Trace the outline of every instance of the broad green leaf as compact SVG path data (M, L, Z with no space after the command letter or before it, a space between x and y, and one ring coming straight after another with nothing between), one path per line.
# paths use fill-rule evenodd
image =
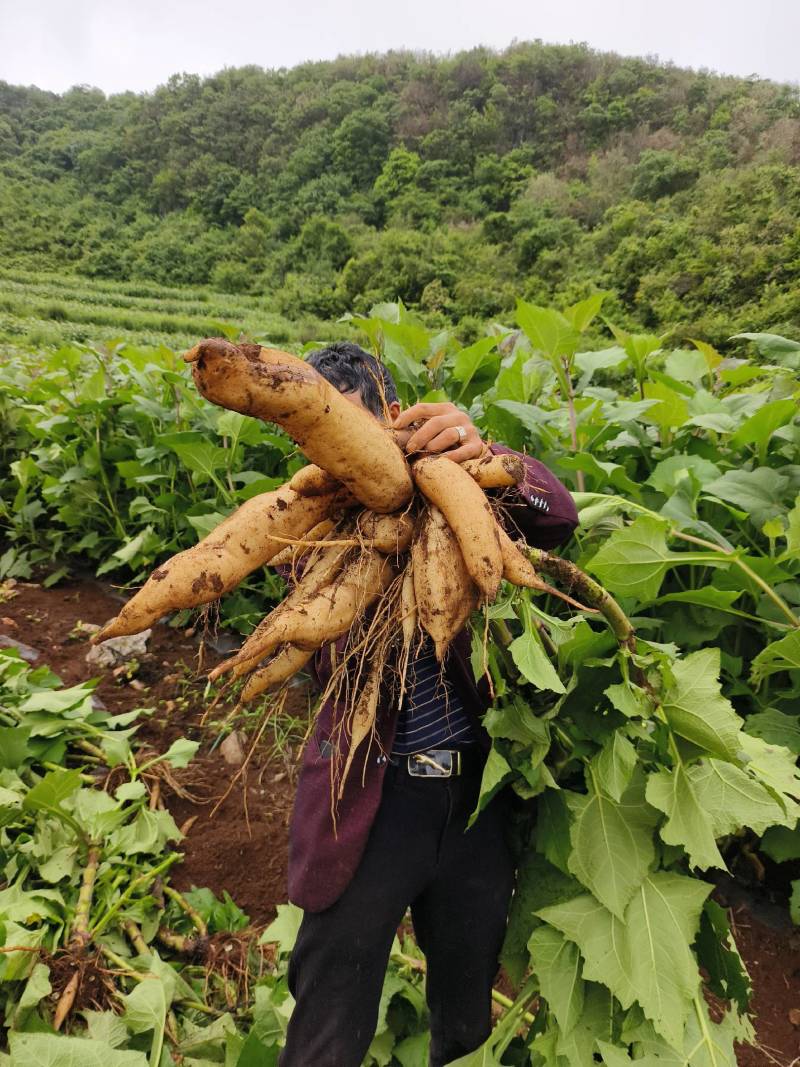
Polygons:
M509 647L514 663L526 680L539 688L565 694L566 689L544 649L540 638L535 630L529 629L513 641Z
M734 334L730 340L743 339L753 341L759 353L769 358L778 358L786 356L792 356L800 351L800 343L782 336L769 333L748 333Z
M714 759L700 761L688 769L688 773L695 786L702 805L711 817L716 838L734 833L746 826L759 835L772 825L794 825L796 815L787 813L786 806L775 799L771 791L755 779L755 771L748 773L751 769L749 764L745 770L734 764Z
M541 991L557 1020L562 1033L566 1036L572 1030L583 1012L584 1000L584 984L581 977L580 957L577 946L552 927L544 924L533 931L528 943L532 968L538 978Z
M721 693L718 679L720 671L720 649L707 647L673 663L674 684L668 688L663 700L663 711L670 726L675 733L708 752L726 760L736 760L740 750L739 733L742 723L729 702Z
M80 772L76 770L59 770L49 772L28 792L23 802L23 808L28 811L46 811L63 817L65 813L61 807L62 803L76 792L81 787L81 779Z
M644 387L645 399L658 401L642 417L644 422L651 422L663 429L671 429L682 426L688 417L688 407L685 399L667 385L657 382L645 382Z
M550 744L550 733L548 721L538 717L530 707L519 697L511 702L492 707L486 713L483 720L484 727L491 737L502 737L519 742L527 746L533 746L535 750L542 749L542 756L546 755Z
M200 515L186 515L186 519L196 532L201 539L206 537L224 521L227 516L221 512L216 511Z
M123 997L124 1010L123 1020L128 1029L133 1035L153 1031L150 1055L149 1067L159 1067L164 1039L164 1030L168 1005L164 984L156 978L138 983L131 992Z
M649 803L667 815L667 821L660 827L660 834L665 843L683 848L688 855L692 866L704 869L710 867L727 868L717 847L713 821L704 808L686 768L682 764L671 770L665 767L649 775L646 796Z
M38 961L34 965L16 1006L11 1024L15 1028L23 1029L23 1016L51 993L52 987L49 978L50 971L48 966Z
M207 439L202 433L191 431L183 431L170 434L161 435L158 439L159 443L171 449L178 457L182 465L191 471L212 478L216 471L225 468L228 463L228 452Z
M498 752L496 748L492 747L483 769L478 802L475 810L471 815L468 825L471 826L478 815L488 804L499 790L514 777L514 771L503 756Z
M636 751L631 743L620 730L616 730L606 742L601 751L591 762L595 779L602 790L615 801L619 802L630 783L637 761Z
M393 1055L402 1067L428 1067L429 1061L430 1034L426 1032L413 1035L404 1039L393 1048Z
M800 859L800 829L796 825L793 829L786 826L773 826L768 828L762 837L759 847L760 851L764 853L776 862L780 863Z
M665 370L667 375L680 381L695 384L700 382L706 375L709 369L705 355L700 351L679 349L672 351L665 359Z
M549 788L537 799L536 847L553 865L568 876L568 862L571 851L570 834L570 815L563 792Z
M618 343L622 345L632 362L638 378L642 378L647 361L650 356L660 350L662 341L661 337L651 334L631 334L606 320Z
M598 351L577 352L574 358L575 365L585 374L592 374L594 371L618 366L627 359L627 354L622 347L617 345Z
M668 496L674 491L680 481L684 479L690 474L694 476L701 485L720 476L721 472L718 466L705 457L689 454L679 453L671 455L657 464L645 483L651 485L660 492Z
M700 964L708 972L706 982L713 993L722 999L734 1001L741 1013L746 1013L751 992L751 985L749 975L732 937L726 913L714 900L708 898L704 905L695 946Z
M587 566L612 593L634 597L640 602L647 602L657 597L667 570L676 565L701 562L712 565L720 558L714 553L673 552L667 548L666 539L667 526L663 521L642 514L628 527L616 531L607 539Z
M800 800L800 772L794 754L782 746L772 745L759 738L743 733L739 737L744 754L743 758L747 761L747 771L750 776L778 794L789 810L796 810L791 802Z
M171 814L167 811L152 811L142 808L131 822L110 834L108 847L110 851L118 852L126 856L146 854L159 855L163 850L167 842L180 840L180 832Z
M184 768L191 762L200 746L200 742L190 740L186 738L178 738L171 744L166 752L160 757L160 761L166 762L176 768Z
M86 1009L81 1012L87 1024L88 1037L93 1041L105 1043L113 1048L117 1048L128 1041L128 1031L121 1017L113 1011L97 1011Z
M787 542L787 554L800 555L800 494L798 494L794 506L789 512L787 516L788 522L788 528L786 532Z
M499 367L500 355L495 351L499 339L495 337L484 337L467 347L461 349L455 354L452 374L453 378L462 384L459 395L463 394L473 377L485 366L492 366Z
M604 692L613 707L628 718L641 717L649 717L652 712L652 706L645 691L627 682L610 685Z
M691 341L703 355L708 369L713 370L717 368L722 362L723 358L715 348L707 342L698 339L690 338Z
M28 755L28 742L31 732L30 728L25 728L18 726L0 727L0 768L16 769L22 766Z
M772 745L784 746L800 756L800 715L785 714L774 708L768 708L761 712L757 713L748 717L745 724L745 729L747 733L760 738Z
M654 862L653 829L658 816L645 802L644 791L638 782L630 787L619 802L599 790L593 780L590 792L586 795L572 793L566 794L573 818L570 835L573 850L568 863L570 872L611 911L621 918L630 899Z
M755 444L761 454L765 450L770 438L777 429L792 420L797 412L797 402L791 398L785 398L766 403L754 414L745 420L731 439L731 444L739 445Z
M123 1051L97 1041L58 1034L12 1032L9 1036L12 1067L147 1067L148 1061L144 1053L136 1051Z
M258 940L260 944L277 943L280 954L288 954L294 946L303 916L302 910L293 904L278 904L276 917L270 924Z
M558 869L536 852L527 850L521 858L500 960L515 986L521 983L529 964L528 942L532 932L543 921L534 913L541 908L572 899L583 892L582 886L566 872ZM539 807L537 823L541 828L544 817ZM565 831L566 845L569 850L568 826ZM549 789L543 796L554 794Z
M656 599L653 604L672 603L686 603L693 604L722 611L726 611L730 609L735 601L741 597L743 590L720 590L708 585L697 589L692 589L665 595Z
M767 520L783 513L782 499L789 484L789 479L769 467L759 467L754 470L738 469L730 470L718 478L705 485L703 490L706 495L717 498L733 505L747 514L758 528Z
M614 915L589 895L540 911L538 915L578 945L584 958L584 979L598 981L609 987L625 1009L638 1002L659 1033L675 1048L682 1048L684 1026L701 983L696 962L690 948L698 929L701 908L712 887L700 881L665 871L649 874L633 895L622 919Z
M531 342L534 348L545 354L548 358L571 357L575 352L580 341L580 333L567 317L554 309L540 307L518 299L516 313L516 320Z
M751 665L750 682L757 687L761 685L765 678L779 672L800 670L800 630L796 629L782 638L769 644L759 652L753 660Z
M147 791L145 785L141 780L122 783L115 791L115 796L117 800L123 802L137 800L143 798Z
M583 300L564 309L563 316L573 327L581 333L585 331L599 312L605 299L612 295L611 291L602 291L593 294Z

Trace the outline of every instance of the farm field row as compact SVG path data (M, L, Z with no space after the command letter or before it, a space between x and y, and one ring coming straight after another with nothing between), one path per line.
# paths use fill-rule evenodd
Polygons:
M298 324L271 310L263 299L197 290L168 289L151 283L99 283L76 276L0 271L0 342L37 346L57 345L62 341L81 343L117 341L123 339L132 344L155 346L163 344L177 349L188 348L198 337L211 335L244 336L277 345L304 343L330 333L330 326L309 318Z

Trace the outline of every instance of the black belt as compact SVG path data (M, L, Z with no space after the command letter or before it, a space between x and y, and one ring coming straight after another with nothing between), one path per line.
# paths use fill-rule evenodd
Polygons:
M450 778L481 769L485 760L484 755L477 744L464 749L433 748L407 756L401 755L390 756L390 764L414 777L423 778Z

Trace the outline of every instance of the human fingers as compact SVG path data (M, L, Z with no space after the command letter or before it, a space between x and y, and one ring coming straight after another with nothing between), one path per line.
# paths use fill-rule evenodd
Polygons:
M468 438L460 447L448 450L441 454L451 460L458 463L463 463L468 460L478 458L483 454L484 448L483 443L478 436L475 438Z
M468 418L456 410L450 413L438 415L428 418L413 433L406 446L407 451L419 451L427 449L430 441L447 428L465 424L469 422ZM452 437L450 443L453 443Z
M427 420L445 414L450 414L458 412L456 406L450 402L438 402L434 403L417 403L399 413L392 423L393 428L398 429L404 428L419 420Z
M474 427L470 424L464 425L461 424L447 427L429 441L426 447L426 452L448 452L464 446L468 441L471 446L477 443L477 455L482 449L482 443Z

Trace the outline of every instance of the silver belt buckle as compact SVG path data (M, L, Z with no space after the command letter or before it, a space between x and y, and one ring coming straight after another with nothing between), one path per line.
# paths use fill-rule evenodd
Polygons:
M409 776L423 778L427 777L448 778L460 774L461 770L461 754L459 750L432 749L425 752L413 754L406 758Z

